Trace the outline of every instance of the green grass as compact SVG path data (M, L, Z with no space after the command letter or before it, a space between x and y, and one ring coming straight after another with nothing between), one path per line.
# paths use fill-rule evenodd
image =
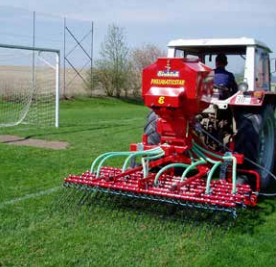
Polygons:
M32 199L27 199L1 207L2 203L63 184L61 179L71 173L79 173L89 168L92 160L102 152L128 150L130 143L140 141L147 111L143 106L110 99L79 99L74 101L61 102L61 127L57 129L51 128L37 129L24 126L2 129L0 134L10 134L48 140L58 140L70 142L70 146L67 150L55 151L37 148L13 146L0 143L0 266L173 266L259 266L276 266L276 224L275 199L264 199L256 209L245 211L231 228L220 227L204 222L184 222L176 215L171 216L167 207L151 206L147 203L132 203L121 201L118 205L106 198L89 206L79 206L73 203L59 203L66 200L64 190L59 190L54 193ZM118 160L110 163L117 164ZM71 196L75 199L79 196Z

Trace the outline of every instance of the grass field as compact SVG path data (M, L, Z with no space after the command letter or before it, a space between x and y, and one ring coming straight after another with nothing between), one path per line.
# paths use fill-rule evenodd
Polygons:
M264 199L256 209L243 212L231 227L214 225L204 221L200 222L183 220L175 215L170 215L170 207L157 207L142 203L130 203L130 207L124 206L122 201L118 205L106 198L89 205L78 206L76 201L67 201L67 195L61 187L63 178L70 173L79 173L89 168L92 159L103 152L128 150L129 143L140 141L143 127L148 110L140 105L117 100L95 99L80 99L61 103L61 126L58 130L53 128L37 129L24 126L1 130L0 134L11 134L30 138L66 141L70 143L70 147L66 150L55 151L46 149L14 146L0 143L0 266L170 266L232 266L276 266L276 213L275 209L276 199ZM73 200L80 196L72 195ZM39 194L46 190L46 194ZM115 161L111 164L119 163Z

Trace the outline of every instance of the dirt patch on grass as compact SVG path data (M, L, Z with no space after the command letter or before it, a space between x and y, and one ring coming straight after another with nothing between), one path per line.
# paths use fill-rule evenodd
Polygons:
M4 143L13 145L26 146L44 148L56 150L60 150L65 149L69 146L69 143L65 142L57 141L48 141L39 139L25 138L17 136L9 135L0 135L0 143Z

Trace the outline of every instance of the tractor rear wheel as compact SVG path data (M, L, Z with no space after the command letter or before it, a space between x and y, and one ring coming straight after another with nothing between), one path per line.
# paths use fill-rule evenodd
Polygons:
M261 192L269 192L275 184L275 180L266 170L272 173L274 168L276 139L275 136L275 125L274 110L272 106L268 105L262 109L259 113L242 112L238 115L237 122L238 132L235 138L235 143L236 151L240 153L244 154L245 158L245 162L243 167L247 169L253 169L259 172L261 176ZM263 167L259 167L251 162L253 162ZM247 159L251 161L246 160Z
M148 114L147 118L147 122L144 128L144 134L148 135L147 136L147 140L148 144L153 145L157 145L160 141L160 136L157 132L157 121L158 117L154 111L152 111Z
M151 111L147 116L147 121L144 128L144 134L148 135L147 136L147 143L150 145L157 145L160 141L160 136L157 132L157 121L158 117L154 111ZM136 157L131 159L130 167L133 168L140 166L141 166L141 164L136 162Z

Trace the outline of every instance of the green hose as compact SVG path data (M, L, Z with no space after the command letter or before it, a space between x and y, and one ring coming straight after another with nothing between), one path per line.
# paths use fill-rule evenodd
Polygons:
M212 177L217 168L221 165L222 162L219 162L219 161L215 163L208 174L207 178L206 187L205 194L210 194L211 192L210 188L211 182Z
M127 167L128 164L132 157L139 156L148 156L149 159L152 159L156 157L161 157L164 155L164 151L159 147L158 147L148 150L132 152L133 151L121 152L111 152L105 153L96 158L93 163L92 163L90 172L93 173L96 165L99 162L96 173L96 178L98 178L100 174L100 171L105 161L111 158L121 156L127 156L127 158L124 163L124 165L122 171L124 172ZM144 169L144 174L147 174L147 169L145 165L144 164L143 171Z
M181 177L180 183L181 182L183 182L189 171L192 171L190 170L195 169L195 167L202 164L206 164L206 162L202 157L200 160L193 163L184 171Z
M237 193L236 182L237 165L237 159L233 156L223 156L224 160L232 160L233 164L232 162L233 169L232 167L232 194L233 194Z
M232 171L232 192L233 194L237 192L236 187L236 181L237 159L233 156L231 154L222 156L216 154L202 147L194 141L193 142L192 152L199 158L199 160L195 160L190 150L188 151L192 164L177 163L173 163L166 166L161 169L156 175L154 181L154 185L157 186L160 177L167 169L177 167L186 168L181 177L180 182L183 182L188 174L191 170L196 168L196 166L207 163L208 162L214 165L210 170L207 177L205 194L210 194L211 190L210 189L211 181L215 171L222 163L222 161L231 160L233 168ZM111 152L105 153L97 157L92 163L90 172L94 173L95 166L98 165L96 172L96 178L98 178L100 174L100 171L105 161L111 158L116 157L127 157L124 162L122 169L122 172L125 172L132 158L140 156L143 170L143 176L145 179L148 175L149 165L149 161L163 157L165 154L161 147L157 147L149 150L138 151L132 152L133 151L121 152ZM210 155L215 158L219 159L219 161L210 158L206 154Z
M158 180L161 174L165 171L170 168L178 167L185 168L189 167L190 165L182 163L173 163L165 166L160 170L159 171L156 175L155 177L154 184L156 187L158 184Z
M94 173L94 169L96 164L97 164L98 161L107 156L112 154L116 154L120 152L108 152L103 154L102 154L96 158L93 162L91 166L90 172L93 173ZM132 153L130 152L125 152L128 153ZM120 153L122 153L121 151Z
M215 165L213 166L208 174L206 184L206 188L205 192L206 194L210 194L210 186L212 177L216 169L221 165L221 161L217 161L213 160L205 155L199 150L195 147L193 147L193 151L198 157L202 157L205 158L206 161L211 163Z
M163 150L159 147L156 148L151 150L140 151L134 152L127 157L122 168L122 172L124 172L127 168L127 167L129 164L130 160L134 157L142 156L144 155L151 154L149 155L154 154L158 154L159 152L159 154L163 152Z
M148 175L149 165L148 167L149 163L149 160L152 160L160 158L164 156L165 154L164 150L163 152L159 153L161 154L145 157L144 156L141 160L143 168L143 176L145 179Z
M212 152L208 150L203 148L200 146L194 141L193 140L193 145L200 150L206 153L207 154L208 154L214 157L219 159L223 159L223 156L217 155L217 154Z
M196 161L195 160L190 150L188 150L189 155L192 163Z
M112 154L112 155L123 154L124 156L131 155L135 153L136 153L138 152L126 151L128 152L108 152L101 155L96 158L93 162L91 166L91 168L90 172L93 173L94 171L95 166L98 162L100 160L103 158ZM158 149L160 148L153 148L155 149L147 150L147 152L144 151L144 153L147 153ZM140 151L138 151L139 154Z
M232 194L235 194L237 191L236 186L236 182L237 164L237 159L233 156L231 154L226 156L220 156L210 151L203 148L196 143L194 142L193 141L194 147L195 145L194 149L197 153L202 151L211 155L214 157L221 159L225 161L227 160L231 160L232 162L233 169L232 170ZM216 161L213 160L207 157L206 158L206 159L215 165L211 170L208 176L206 186L206 192L210 193L210 188L211 176L210 174L214 175L213 174L216 169L221 163L220 164L216 164ZM198 154L203 154L201 153L200 153ZM200 151L197 150L202 150ZM213 168L213 172L212 170Z
M104 162L108 159L115 157L122 156L127 156L130 154L126 152L114 152L112 153L101 160L101 161L98 166L96 174L96 178L98 178L100 174L100 171Z

